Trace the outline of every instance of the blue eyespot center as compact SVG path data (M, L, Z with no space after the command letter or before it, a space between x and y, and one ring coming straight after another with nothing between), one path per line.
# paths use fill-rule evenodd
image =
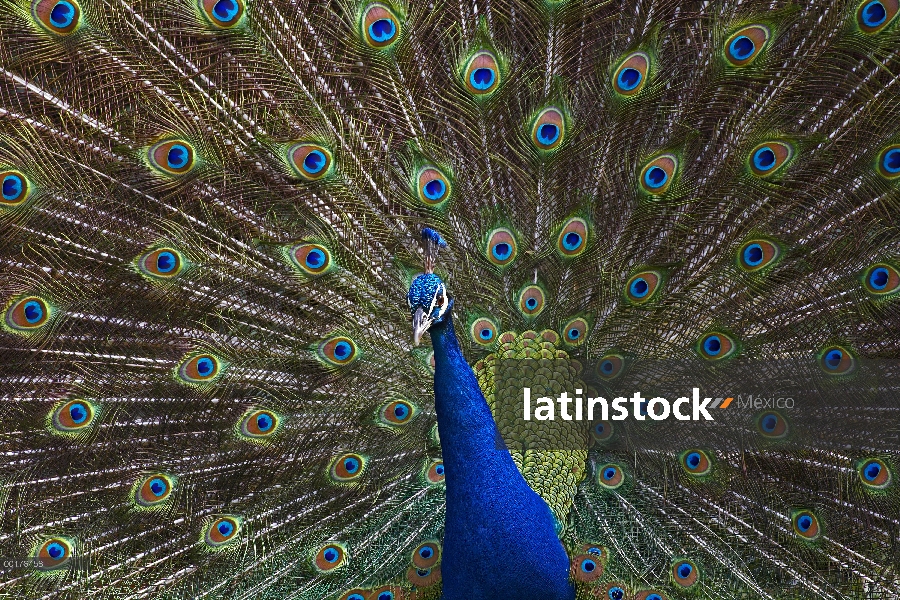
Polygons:
M213 16L218 20L226 23L231 21L236 17L239 12L239 7L235 0L218 0L214 6L212 12Z
M397 404L394 408L394 414L397 419L402 420L406 418L409 413L409 409L405 405L401 404Z
M883 162L883 166L886 171L893 174L900 173L900 149L894 148L885 153Z
M23 181L18 175L10 174L4 177L2 184L2 194L4 199L8 201L13 201L19 198L23 189Z
M499 260L505 260L509 258L511 254L512 250L511 245L505 242L501 242L495 245L492 249L492 253L495 258Z
M528 298L525 303L527 308L531 310L535 309L537 307L538 303L537 299L533 298Z
M835 349L830 351L826 354L825 361L825 366L830 370L836 369L840 366L843 356L843 351Z
M446 189L445 183L439 179L434 179L425 184L424 189L425 196L430 200L438 200L444 196Z
M481 67L473 70L470 76L470 83L474 89L482 91L490 88L494 84L496 77L493 69L484 67Z
M27 302L24 307L24 314L26 321L30 324L38 323L44 316L44 310L40 303L33 300Z
M774 415L766 415L761 421L761 425L762 429L768 433L770 433L774 431L778 423L778 418Z
M668 179L668 175L662 167L654 166L646 171L644 178L645 184L652 189L656 189L662 187Z
M564 236L563 241L563 245L566 250L572 251L576 249L581 246L582 240L582 236L575 232L569 232Z
M595 433L599 434L597 435L601 435L605 432L605 428L604 424L600 423L598 423L594 428Z
M165 481L160 478L154 478L150 483L149 488L152 493L157 497L163 496L167 490L167 485Z
M648 294L649 290L649 284L645 279L641 277L634 280L631 284L630 289L631 295L638 298L642 298Z
M882 2L875 0L865 6L862 12L862 16L864 24L869 27L875 27L884 23L887 17L887 12Z
M426 547L421 548L418 553L421 558L425 559L429 559L433 556L434 552L431 548L426 546Z
M593 560L589 559L582 560L581 567L582 571L587 573L591 573L595 570L597 565Z
M684 579L690 576L693 570L693 568L690 564L686 563L682 563L677 569L678 575L680 578Z
M613 372L614 368L612 361L608 360L604 360L600 366L601 371L606 374L609 374ZM602 425L598 426L602 428Z
M226 537L230 535L234 530L234 526L228 521L222 521L217 525L217 529L222 536Z
M776 162L776 157L774 152L770 147L766 146L759 149L755 152L753 157L754 165L758 170L767 171L773 168Z
M483 340L487 341L493 338L494 332L489 328L483 328L479 333L479 337Z
M61 558L65 553L65 548L60 544L55 542L48 545L47 550L48 555L55 560Z
M863 474L865 479L869 481L874 481L882 471L882 468L880 464L874 461L872 461L865 466L863 470Z
M168 152L166 160L169 168L176 169L181 169L188 165L190 153L187 147L181 144L173 144Z
M441 475L441 476L445 474L445 467L441 464L436 466L435 471L437 475Z
M378 600L394 600L394 596L393 592L387 591L385 592L381 592L378 597Z
M889 273L887 269L880 266L872 271L869 278L869 282L872 287L877 290L882 290L886 288L889 280Z
M537 139L540 144L545 145L550 145L557 141L560 135L560 129L554 124L543 124L538 129Z
M314 269L321 267L325 262L326 258L324 252L318 249L311 249L307 254L305 260L306 265L311 268Z
M647 600L662 600L661 596L658 596L660 595L654 593L649 595L644 599Z
M79 403L74 403L69 408L69 413L72 420L75 424L81 424L87 419L88 413L87 407L83 404Z
M762 263L764 256L763 250L760 244L754 243L745 248L743 255L745 264L754 267L759 265Z
M808 531L811 526L813 522L811 517L807 515L803 515L797 519L797 525L800 530L804 532Z
M730 45L729 50L732 57L737 60L740 61L747 59L753 54L756 48L754 42L749 38L745 36L739 36L734 39Z
M703 347L705 352L709 355L713 356L718 355L721 351L721 346L722 346L720 338L714 335L708 337L704 342Z
M327 548L323 554L323 558L329 563L333 563L337 561L339 557L339 553L335 549L331 548Z
M340 360L343 360L349 357L352 351L352 349L349 343L345 341L340 341L335 345L334 350L334 356Z
M267 415L263 414L258 416L256 421L258 429L264 432L270 429L273 424L273 420Z
M375 42L382 43L389 41L395 36L397 28L392 19L384 18L374 21L369 27L369 35Z
M197 360L197 371L199 375L205 377L211 375L213 372L215 367L213 361L209 358L205 357Z
M72 24L75 17L75 8L71 3L64 0L61 0L54 6L50 13L50 20L53 25L60 28L65 28Z
M605 469L603 473L603 478L606 480L610 480L614 478L617 472L615 468L610 467L606 469Z
M158 254L156 263L157 269L160 273L169 273L176 267L176 258L172 252L165 251Z
M581 333L579 329L575 328L571 328L567 334L570 340L576 340L580 337Z
M347 597L347 600L365 600L365 599L362 595L354 593Z
M617 79L618 86L625 91L630 91L637 87L641 81L643 76L637 69L631 68L630 67L621 70Z
M691 452L686 458L686 462L690 469L696 469L700 465L701 459L700 453L695 452Z
M611 600L622 600L625 594L623 589L617 586L609 589L608 595Z
M351 474L355 473L360 467L359 461L353 458L349 458L344 461L344 467L347 472Z
M306 172L310 174L315 174L321 171L325 167L327 160L323 152L319 150L313 150L304 158L303 167Z

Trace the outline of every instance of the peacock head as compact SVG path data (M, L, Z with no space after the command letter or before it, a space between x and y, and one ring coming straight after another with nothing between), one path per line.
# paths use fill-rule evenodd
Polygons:
M453 304L453 300L447 292L445 283L435 273L426 273L418 276L414 279L407 295L407 301L412 315L413 337L413 343L417 347L423 334L435 324L443 323L449 317Z
M432 325L443 322L449 317L453 302L446 290L446 286L440 277L433 273L438 252L441 248L445 248L447 244L437 231L430 228L424 228L421 233L424 254L425 272L414 279L407 295L407 302L412 315L413 327L413 342L416 347L420 343L421 337Z

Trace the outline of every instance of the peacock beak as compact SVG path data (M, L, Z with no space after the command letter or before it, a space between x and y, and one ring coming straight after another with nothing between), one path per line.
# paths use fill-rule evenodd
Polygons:
M425 313L424 309L420 307L415 312L412 319L413 335L413 342L414 346L418 346L422 336L432 324L433 318Z

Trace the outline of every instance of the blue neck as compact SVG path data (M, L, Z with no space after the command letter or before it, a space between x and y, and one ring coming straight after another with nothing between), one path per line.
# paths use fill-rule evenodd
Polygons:
M490 410L474 376L460 349L450 315L442 323L433 325L430 329L435 358L435 402L445 471L446 493L446 519L442 568L444 600L471 599L568 600L575 597L569 582L569 560L555 532L553 516L548 506L526 483L506 449L497 447L498 433Z

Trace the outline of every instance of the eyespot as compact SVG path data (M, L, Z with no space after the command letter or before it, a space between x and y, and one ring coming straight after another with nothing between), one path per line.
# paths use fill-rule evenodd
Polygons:
M369 600L402 600L402 589L396 586L388 585L376 588L371 591L368 596Z
M491 51L482 51L475 54L468 62L463 71L463 84L469 92L477 97L486 97L493 93L500 85L501 77L498 61Z
M242 436L253 439L260 439L271 438L278 430L280 426L280 420L279 416L268 410L255 409L249 411L244 415L239 423L239 429Z
M293 145L288 152L291 166L297 175L305 181L314 181L319 180L329 175L333 167L333 157L331 151L322 145L304 142Z
M445 467L443 461L434 461L427 466L426 473L426 479L429 484L435 485L443 483L445 479Z
M76 0L33 0L31 9L33 16L41 26L50 32L62 36L68 35L77 29L80 23L81 9Z
M93 404L83 399L78 399L58 404L50 414L50 421L54 430L60 433L71 433L85 430L93 423L95 415L95 408Z
M774 265L781 257L781 250L776 244L764 239L753 239L746 242L739 248L737 256L740 268L748 272L757 272Z
M619 583L611 583L606 585L602 592L600 597L610 600L625 600L627 594L623 585Z
M794 152L792 146L786 143L775 141L770 141L756 146L751 152L748 159L749 168L752 173L758 177L768 177L778 172L792 159Z
M634 600L668 600L667 596L663 593L657 590L647 590L638 593L635 595Z
M722 332L712 332L702 337L695 348L697 352L701 357L711 361L716 361L724 359L734 354L737 349L737 345L734 339Z
M698 449L693 449L685 452L680 455L680 462L685 471L690 474L696 476L702 476L708 474L711 469L711 462L709 456L705 451Z
M361 30L362 38L369 46L379 49L386 49L393 45L399 38L401 27L400 21L395 13L385 5L380 3L374 3L367 6L363 11L361 19Z
M211 24L219 28L229 28L233 27L239 23L245 11L243 0L200 0L200 7L203 12Z
M856 368L856 360L853 354L848 350L840 346L830 346L820 353L819 362L822 369L829 375L843 375L851 373Z
M20 333L29 333L47 324L53 313L52 307L42 298L35 296L27 296L11 303L6 310L4 322L9 330Z
M368 596L368 592L365 590L357 588L346 591L343 595L340 596L339 600L367 600Z
M384 405L379 412L379 418L382 423L391 426L404 425L410 422L418 412L418 408L414 405L404 400L395 400Z
M857 23L860 28L864 33L871 34L878 33L887 27L893 20L900 9L900 2L897 0L863 0L858 7L856 15Z
M774 411L769 411L761 414L756 420L757 429L762 436L769 438L778 439L786 436L788 431L788 426L787 422L782 415Z
M864 486L873 489L882 489L886 488L891 484L892 476L891 472L886 463L882 460L875 458L860 461L858 468L859 477Z
M604 571L604 566L599 557L589 554L579 554L572 561L572 572L575 579L582 582L590 582L595 581L601 577Z
M615 92L622 96L629 97L637 95L644 87L647 81L650 62L649 56L642 52L635 52L625 57L616 70L612 79Z
M795 533L804 538L810 540L817 538L820 533L820 527L818 519L810 510L800 510L792 513L792 523Z
M878 263L869 267L863 274L863 281L866 291L873 295L880 296L886 296L900 291L900 272L892 265L884 263Z
M12 170L0 171L0 190L2 190L2 195L0 195L0 207L11 207L20 205L27 199L30 193L30 185L28 179L20 172Z
M725 44L725 58L733 67L743 67L752 63L766 47L770 37L770 30L762 25L750 25L740 29L729 37Z
M654 159L643 168L640 174L640 184L643 191L650 195L659 196L665 194L673 182L678 166L678 160L676 156L671 154L664 154Z
M564 257L572 257L580 255L587 248L587 222L580 218L572 218L566 224L560 232L557 243L557 249Z
M515 258L517 251L517 247L515 239L511 231L505 228L498 228L491 232L488 239L487 248L487 257L490 262L498 266L504 266L512 262Z
M358 479L365 471L367 460L364 456L353 453L347 453L336 458L332 463L329 469L330 475L333 481L340 483L350 482Z
M148 153L150 162L154 168L168 175L182 175L187 173L195 167L195 151L191 144L183 140L169 140L157 144L151 147Z
M497 326L493 321L487 318L479 318L473 322L470 331L471 337L474 342L483 346L489 346L495 343L497 336Z
M452 189L451 183L448 177L435 167L429 166L421 170L417 178L417 183L416 190L418 198L427 205L432 206L437 206L443 203L450 197Z
M545 303L544 291L538 285L531 285L525 287L520 294L519 301L519 307L523 314L530 317L536 317L543 310Z
M210 354L203 353L194 355L184 361L178 369L178 376L183 382L191 384L200 384L210 382L217 378L221 373L223 369L223 363L216 357Z
M330 270L332 263L332 258L330 252L322 245L311 243L302 243L292 247L289 254L292 264L304 274L310 276L317 276L325 273Z
M680 559L673 562L671 572L674 583L683 588L687 588L693 586L697 581L699 577L699 571L696 566L692 561L684 559Z
M182 254L173 248L167 247L163 247L148 252L138 257L136 264L140 273L152 280L168 280L178 276L182 272L186 262Z
M615 489L621 486L624 481L624 474L621 467L612 463L601 466L598 470L598 474L597 479L600 485L607 489Z
M612 423L608 421L598 421L593 424L591 430L592 439L596 442L600 443L608 440L612 437L614 430Z
M660 288L660 284L662 281L662 274L657 271L651 270L646 270L638 273L632 276L627 282L624 290L625 296L629 303L637 305L645 304L651 300Z
M140 480L135 487L134 499L137 505L145 508L149 508L161 505L171 496L175 483L172 477L160 473L151 475Z
M878 172L884 177L888 179L895 179L900 177L900 145L893 145L884 149L879 155L877 165ZM4 198L6 197L5 188L4 190Z
M562 330L562 338L568 345L581 345L587 338L588 325L585 319L581 318L575 318L567 323Z
M345 563L347 556L345 547L342 544L334 542L325 545L317 550L313 558L313 566L320 572L324 573L332 571L340 567Z
M350 338L344 337L334 337L322 342L319 348L319 354L323 360L332 365L340 366L348 364L354 361L357 357L357 348L354 342Z
M224 516L216 519L207 527L204 539L207 545L212 548L219 548L224 546L237 540L242 527L241 521L238 517L232 516Z
M441 552L441 546L436 540L429 540L420 544L412 553L412 562L415 567L422 569L427 569L433 567L440 560Z
M421 569L414 567L410 568L407 572L407 578L414 586L423 588L432 586L441 581L441 571L439 565L428 569Z
M564 116L560 110L554 107L543 109L533 121L531 129L531 139L534 146L541 151L552 151L559 147L564 141L566 132L565 120Z
M40 570L53 570L61 568L67 564L73 556L74 551L72 542L62 537L53 537L43 541L36 549L33 556L41 563Z
M596 373L600 378L608 381L616 378L621 374L625 363L624 357L618 354L610 353L600 358L597 364Z

